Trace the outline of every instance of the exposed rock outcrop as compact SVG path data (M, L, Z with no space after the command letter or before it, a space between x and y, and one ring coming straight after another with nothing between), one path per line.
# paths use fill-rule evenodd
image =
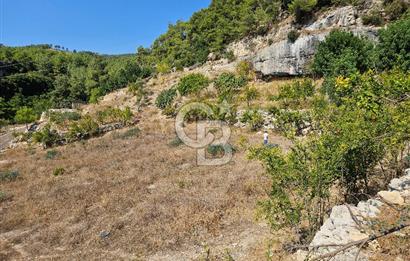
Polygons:
M293 43L288 40L288 33L297 29L290 18L283 21L266 36L248 39L244 39L231 45L230 50L234 52L235 56L241 60L246 59L252 61L255 70L265 77L274 76L294 76L303 75L308 73L308 66L314 55L320 42L324 40L329 33L334 29L338 29L350 31L355 34L365 36L372 40L377 40L377 28L369 26L363 26L360 18L358 18L358 12L354 6L347 6L328 11L319 16L315 21L299 29L300 35Z
M300 251L293 257L297 260L304 260L332 252L341 248L336 246L322 247L325 245L344 245L356 241L365 239L369 237L370 228L378 217L380 213L380 209L386 204L400 206L410 203L410 188L409 184L410 176L410 169L406 169L405 176L392 180L389 185L390 191L382 191L378 193L378 198L360 202L357 206L342 205L333 207L330 216L324 223L319 231L318 231L310 244L311 252ZM355 260L360 247L354 246L343 252L338 253L332 260L339 261L348 261ZM363 249L359 254L357 260L367 260L371 253Z

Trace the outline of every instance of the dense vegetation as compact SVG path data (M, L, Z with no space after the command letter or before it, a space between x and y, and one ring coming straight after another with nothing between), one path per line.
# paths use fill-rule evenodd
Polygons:
M99 97L115 89L125 87L128 83L132 83L151 74L152 70L142 62L139 62L135 56L120 56L116 57L102 56L87 52L76 53L56 50L47 45L38 45L26 47L0 47L0 118L22 122L26 121L20 116L31 110L37 115L48 108L71 107L71 103L96 102ZM20 109L25 111L17 113Z
M311 87L311 83L296 82L282 88L276 100L282 101L281 108L273 108L272 112L277 116L277 124L282 127L286 135L294 140L294 145L288 154L279 148L264 147L253 147L250 151L250 157L262 161L272 181L272 187L269 199L260 203L262 213L270 222L273 228L290 227L302 235L312 235L321 225L328 209L335 203L356 202L372 193L372 187L378 182L389 182L392 178L401 174L408 161L408 147L410 143L410 99L409 46L408 37L410 18L407 16L381 31L380 43L372 47L368 42L349 33L333 32L320 46L314 62L314 68L317 74L323 75L327 78L320 92ZM303 138L296 138L295 126L306 121L310 123L309 133ZM308 102L309 108L298 112L299 104ZM336 198L330 193L336 189L343 198ZM299 88L304 84L307 88Z

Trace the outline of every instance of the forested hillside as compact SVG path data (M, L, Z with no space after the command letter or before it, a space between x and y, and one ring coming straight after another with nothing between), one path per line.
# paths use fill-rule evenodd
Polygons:
M28 107L31 114L37 115L46 109L51 108L71 107L71 103L79 103L96 102L99 97L118 88L122 88L131 82L135 82L138 78L145 78L151 74L152 68L139 63L135 55L117 56L103 56L89 52L80 52L76 53L52 49L50 45L36 45L25 47L0 47L0 118L13 121L14 116L19 109Z

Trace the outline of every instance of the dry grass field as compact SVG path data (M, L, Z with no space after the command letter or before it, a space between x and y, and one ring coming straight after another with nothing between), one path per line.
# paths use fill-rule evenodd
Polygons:
M231 162L222 166L205 167L196 165L196 151L184 145L171 146L170 142L175 139L173 120L165 119L153 106L149 106L140 114L141 122L136 126L141 130L139 134L126 138L121 135L125 130L106 134L105 136L52 149L57 153L53 159L47 159L47 151L40 148L21 147L0 154L0 169L5 170L14 170L20 173L15 181L0 181L0 190L3 196L0 202L0 260L154 260L232 260L264 260L269 247L274 248L281 238L280 234L273 236L264 221L256 218L256 202L265 198L269 189L269 178L263 175L263 168L259 163L248 161L245 152L239 146L239 140L247 139L251 144L261 143L261 133L254 133L243 130L233 130L231 142L237 149ZM272 134L271 141L289 149L290 144L286 139ZM59 168L64 170L60 176L52 175Z

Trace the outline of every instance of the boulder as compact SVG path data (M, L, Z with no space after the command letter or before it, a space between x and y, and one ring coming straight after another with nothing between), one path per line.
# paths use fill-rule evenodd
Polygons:
M379 192L378 193L379 198L380 197L387 202L391 204L400 205L404 205L405 202L403 198L398 191L381 191Z

